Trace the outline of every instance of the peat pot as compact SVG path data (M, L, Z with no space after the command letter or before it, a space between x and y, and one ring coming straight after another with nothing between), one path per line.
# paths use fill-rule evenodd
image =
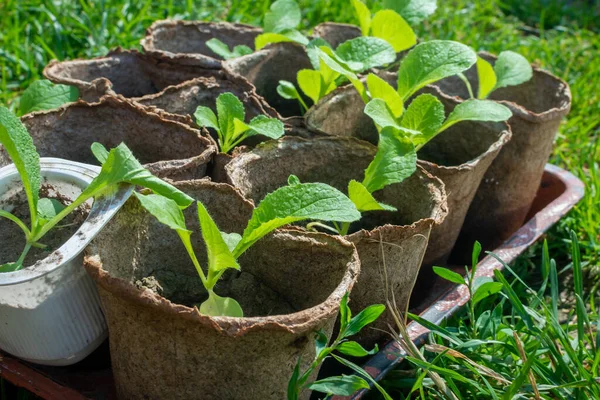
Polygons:
M73 213L73 220L65 220L74 226L53 229L41 241L50 247L50 251L32 250L25 261L35 258L32 264L18 271L0 274L0 349L25 360L44 365L62 366L74 364L86 357L104 341L107 335L107 329L96 287L82 266L84 248L100 231L130 195L131 187L124 187L112 197L98 198L89 209L91 202L87 204L88 216L84 210ZM41 158L42 189L48 196L73 201L100 171L98 167L52 158ZM0 206L3 210L19 214L19 210L28 209L20 178L13 164L0 169ZM24 245L24 235L14 223L5 219L0 219L0 230L3 243L0 252L0 263L16 261Z
M513 133L512 140L503 148L486 173L468 212L463 229L455 250L457 261L466 261L463 257L470 257L472 246L475 240L480 241L485 249L496 248L523 224L539 187L546 162L551 154L553 143L562 119L569 112L571 104L571 92L566 82L543 70L534 66L532 79L521 85L497 89L488 97L510 108L513 114L512 118L508 121ZM445 93L452 96L468 97L464 83L457 78L448 78L435 84ZM465 73L477 94L478 86L475 67ZM479 54L493 64L496 57L487 53Z
M297 72L303 69L313 69L304 46L291 42L283 42L268 45L262 49L251 54L228 60L222 63L226 71L243 76L255 86L257 93L261 96L282 115L286 117L297 116L301 114L297 100L291 100L285 99L278 94L277 89L280 80L285 80L291 82L297 87Z
M329 43L334 49L344 42L362 36L361 30L358 26L350 24L330 22L324 22L314 27L313 32L313 37L323 39Z
M223 59L206 46L208 40L215 38L226 44L230 50L239 45L244 45L254 50L255 38L263 32L261 28L239 23L170 20L161 20L153 23L147 31L145 37L141 42L144 52L156 56L176 57L180 59L186 59L190 62L198 61L203 65L212 63L219 64Z
M124 142L145 167L158 176L175 180L201 178L205 176L208 165L216 151L216 144L207 132L191 128L188 124L176 122L176 117L156 110L153 111L121 97L105 96L98 103L75 102L55 110L30 113L21 119L31 136L39 154L44 157L57 157L90 164L98 164L90 149L92 143L99 142L110 149ZM0 165L6 165L11 162L6 150L0 146Z
M342 296L352 288L360 269L356 249L347 241L324 234L300 232L296 230L279 230L260 240L240 258L241 272L229 271L214 289L219 295L233 297L240 303L246 316L242 318L204 316L191 306L205 300L207 295L178 235L143 210L133 197L89 247L85 262L87 270L97 283L109 326L112 365L118 396L123 399L281 399L286 397L288 383L298 359L302 358L301 369L306 368L315 357L315 332L322 328L330 338ZM201 181L177 183L177 187L203 202L222 231L242 233L254 206L230 185ZM188 229L194 227L192 238L201 265L207 265L203 241L199 233L196 205L185 210ZM308 399L310 393L303 393L302 398Z
M215 76L220 74L220 63L216 62L201 63L197 61L190 63L188 59L175 56L155 56L141 53L135 50L124 50L118 48L111 51L105 56L89 59L83 59L59 62L55 60L50 62L44 69L44 76L52 82L75 86L79 89L81 99L90 102L96 101L105 94L120 94L127 98L138 97L157 93L169 86L174 85L202 76Z
M398 208L397 212L378 211L364 213L361 221L352 225L346 239L355 244L361 263L361 273L351 297L350 308L356 313L370 305L378 303L385 304L387 299L395 298L397 305L402 311L406 309L427 245L432 226L442 222L447 212L446 194L442 182L419 167L413 175L402 183L391 185L373 194L377 200ZM353 179L362 181L365 169L375 156L376 147L366 142L352 138L328 137L309 140L293 137L285 137L276 141L265 142L251 151L238 155L226 167L229 181L247 197L256 202L260 200L268 193L285 184L289 175L294 174L303 182L321 182L326 183L346 193L349 181ZM366 329L358 335L357 340L367 347L388 338L385 332L374 329ZM371 327L386 330L393 320L390 314L384 314Z

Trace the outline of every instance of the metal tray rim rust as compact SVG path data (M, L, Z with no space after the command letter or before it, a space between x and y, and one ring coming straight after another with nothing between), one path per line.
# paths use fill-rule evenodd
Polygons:
M73 400L98 399L114 399L114 385L109 367L98 369L92 355L81 363L67 369L35 366L0 352L0 377L28 390L45 399L54 399L58 398ZM511 262L578 203L584 195L584 184L570 173L556 166L547 164L541 186L534 209L539 211L531 214L526 223L509 239L493 252L507 263ZM468 292L464 285L448 286L436 295L432 295L421 304L429 304L420 315L431 322L438 323L459 311L468 302ZM405 355L395 342L390 341L375 355L362 366L377 382L402 361ZM492 257L487 255L479 264L477 276L492 276L495 269L503 270L502 264ZM424 344L429 331L413 321L408 327L410 337L418 345ZM97 351L101 358L107 359L108 345ZM364 390L351 397L352 400L362 399L368 391Z
M499 247L492 252L508 265L513 261L572 209L584 196L585 190L583 182L569 172L552 164L546 164L544 177L548 176L558 180L564 187L562 193L538 211L528 216L526 223ZM469 301L469 294L466 286L454 284L441 294L435 301L419 314L421 318L437 324L457 313ZM376 381L380 381L403 360L406 354L396 342L392 340L382 347L380 351L362 366ZM489 277L494 278L494 270L504 270L504 265L491 255L488 255L478 263L476 277ZM407 331L412 341L418 346L423 345L431 331L414 321L408 324ZM366 389L351 396L351 400L360 400L370 391ZM334 396L338 400L349 397Z

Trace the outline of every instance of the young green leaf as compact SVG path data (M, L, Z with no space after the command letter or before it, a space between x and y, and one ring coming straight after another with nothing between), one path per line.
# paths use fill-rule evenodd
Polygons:
M414 25L417 24L435 12L437 5L436 0L383 0L383 9L392 9L401 15L405 20Z
M240 267L224 239L216 224L204 206L201 202L197 202L198 211L198 215L202 236L206 245L208 260L208 285L207 289L212 289L220 275L221 271L230 268L239 270Z
M278 93L282 98L292 100L297 100L305 112L308 108L308 107L301 95L296 88L292 82L281 80L277 88Z
M2 144L13 162L21 178L29 206L32 229L36 226L39 194L41 185L39 156L33 143L33 141L27 130L20 120L5 107L0 106L0 144Z
M265 15L263 25L265 32L279 33L288 30L296 29L301 24L301 10L295 0L276 0L271 6L269 11Z
M323 351L327 348L327 345L329 340L323 329L321 329L316 332L315 336L315 353L316 357L319 357Z
M204 106L198 106L194 114L195 119L197 124L204 127L215 129L220 137L221 133L217 117L213 111L209 108Z
M417 146L430 140L435 135L442 125L445 119L445 114L444 107L438 98L430 94L422 94L413 100L402 117L400 124L402 127L423 133L414 137L413 143Z
M502 283L498 282L487 282L479 286L475 292L471 301L475 304L488 297L501 291L503 287Z
M100 164L104 164L106 161L108 157L109 153L107 149L101 144L97 142L94 142L91 146L91 150L94 156Z
M329 75L325 80L327 82L331 82L337 77L332 72L337 73L347 78L357 90L365 102L367 102L366 91L363 84L349 66L337 56L331 48L323 46L318 49L318 53L321 60L320 68L322 76ZM326 73L327 68L331 70L331 72Z
M345 355L352 357L363 357L376 354L378 350L377 344L371 351L368 351L362 347L359 343L352 341L342 342L339 346L335 347L337 351Z
M269 44L275 43L290 42L295 41L291 37L278 33L264 33L259 35L255 39L255 46L256 50L260 50Z
M324 94L326 88L322 89L322 80L321 73L315 70L303 69L298 72L297 77L298 84L303 93L308 97L316 104Z
M258 134L274 139L276 139L284 135L285 131L283 122L275 118L270 118L264 115L259 115L252 119L249 124L245 124L239 120L235 120L236 124L242 123L245 128L249 129L245 136L250 136Z
M241 240L242 238L240 234L236 233L230 233L220 232L221 235L226 244L230 251L233 251L238 244Z
M160 195L152 194L144 195L137 192L134 192L135 197L139 200L141 206L145 209L161 223L176 231L191 232L186 228L185 219L182 211L175 201Z
M288 177L288 185L293 186L293 185L297 185L301 184L301 182L299 178L295 175L294 176L293 174Z
M398 92L405 101L418 90L427 85L449 76L455 75L471 67L477 61L477 55L471 48L458 42L442 40L433 40L415 46L407 55L401 63L398 73Z
M281 226L308 219L329 221L352 222L360 219L360 214L351 200L338 190L328 185L320 183L304 183L288 186L284 186L269 194L263 199L255 209L238 245L232 254L237 258L254 243L264 236Z
M366 80L371 99L380 99L384 100L395 118L399 118L402 114L404 110L403 100L395 89L383 79L372 73L368 75Z
M340 305L339 315L340 321L340 332L346 331L345 330L352 317L352 312L348 305L348 300L349 294L347 291L342 298Z
M403 131L392 127L385 127L380 131L378 149L374 159L365 171L365 177L362 183L370 193L377 191L388 185L401 182L413 174L416 170L417 157L414 145L408 137L404 136Z
M79 97L79 90L73 86L58 84L54 84L47 80L39 80L32 83L22 94L19 106L19 114L23 115L31 112L58 108L66 103L77 101Z
M216 38L212 38L205 43L208 48L221 57L226 60L238 57L252 53L253 51L250 47L243 45L239 45L235 46L231 51L227 44L223 42Z
M344 332L343 333L343 337L348 337L356 334L362 330L366 326L370 324L376 320L385 310L385 306L381 304L376 304L368 307L363 310L350 320Z
M361 212L382 210L389 211L396 211L396 208L382 203L379 203L367 189L367 188L360 183L354 180L351 180L348 187L348 193L349 197L353 202L358 210Z
M327 47L333 50L331 46L328 42L321 38L314 38L308 43L306 51L314 70L319 70L320 66L320 59L318 49L323 46Z
M21 265L17 263L8 263L4 264L1 264L0 267L0 273L3 273L14 272L20 269L21 267Z
M198 307L199 313L211 316L219 316L236 317L240 318L243 317L243 310L237 301L232 298L219 296L209 289L209 298Z
M61 212L65 207L61 202L56 199L46 198L41 198L38 202L38 207L37 211L39 224L43 225L44 224L49 221Z
M371 28L371 36L382 39L391 44L396 53L409 49L417 43L416 35L412 29L400 14L392 10L380 10L373 17Z
M497 82L494 89L496 89L508 86L515 86L525 82L531 79L533 75L533 71L531 66L525 57L515 52L509 51L502 51L499 55L494 65L494 71L497 78Z
M492 121L496 122L505 121L511 118L512 114L509 108L496 102L487 100L469 99L456 106L440 129L439 128L438 133L447 129L458 122L471 120L474 121Z
M362 36L346 41L339 45L335 51L335 55L353 71L359 73L371 68L388 64L395 61L396 55L393 47L386 40L375 37L368 37Z
M433 270L433 272L444 279L453 283L461 285L465 284L465 280L464 277L457 273L451 270L445 268L439 267L435 267L434 265Z
M369 384L364 379L355 375L343 375L341 376L335 376L316 381L309 386L311 390L331 395L350 396L357 391L363 389L369 389Z
M223 93L218 96L216 101L219 129L224 137L235 137L235 124L234 122L236 119L243 122L245 119L245 112L243 103L234 95L228 92L229 93Z
M288 381L287 394L287 400L298 400L298 380L300 376L300 371L301 357L299 357L289 382Z
M356 14L358 18L361 30L363 36L368 36L371 29L371 13L367 6L360 0L352 0L352 4L354 8Z
M491 64L482 58L478 56L476 65L477 69L479 87L478 88L478 93L477 97L480 99L484 99L490 94L492 90L496 87L497 81L496 75L493 68Z
M380 98L376 98L367 103L364 109L364 113L370 117L374 121L376 125L382 128L389 127L400 129L400 126L392 111L384 100Z

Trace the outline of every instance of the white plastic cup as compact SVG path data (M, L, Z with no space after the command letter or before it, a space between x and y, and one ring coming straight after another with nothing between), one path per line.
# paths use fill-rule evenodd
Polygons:
M107 328L96 287L83 267L83 250L114 215L132 193L133 188L128 185L123 187L113 196L100 198L95 201L87 218L74 235L63 245L44 259L27 268L18 271L0 274L0 349L15 356L37 364L56 366L71 365L80 361L93 352L107 338ZM53 186L62 195L74 200L99 173L100 167L54 158L40 158L42 181ZM0 169L0 208L11 212L6 200L22 190L22 183L14 164ZM14 260L0 260L7 263Z

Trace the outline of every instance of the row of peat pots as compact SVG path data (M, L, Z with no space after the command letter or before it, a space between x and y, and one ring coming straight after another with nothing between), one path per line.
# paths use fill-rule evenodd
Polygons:
M68 365L82 360L108 336L118 396L125 399L226 398L283 398L298 359L303 371L315 357L315 332L321 329L331 338L343 294L349 291L352 312L394 297L400 310L407 309L413 291L413 305L429 294L435 280L432 265L464 264L476 239L491 250L522 226L538 188L560 122L570 109L570 92L565 82L534 66L532 78L525 83L496 90L489 98L513 112L508 122L467 120L457 123L419 149L417 165L403 181L386 185L372 195L388 208L366 212L341 235L333 235L315 225L286 226L262 238L238 259L242 271L227 271L214 289L222 296L235 297L244 311L245 317L209 317L192 307L209 296L176 232L154 218L126 188L108 199L99 198L73 228L48 239L56 247L50 254L39 251L30 266L19 271L0 274L0 349L26 360L47 365ZM253 53L222 61L204 45L213 36L230 45L246 44L251 47L259 31L244 25L171 22L155 23L143 43L145 53L118 49L101 58L50 63L43 73L51 82L77 86L82 99L56 109L28 114L21 118L42 158L42 176L47 187L68 198L78 195L100 169L89 149L94 141L111 148L124 142L147 169L203 204L222 232L243 234L255 208L268 193L287 185L291 174L303 183L322 182L347 194L349 181L361 182L375 159L385 158L375 123L363 111L365 103L353 85L343 85L328 94L302 116L296 102L280 97L277 90L280 80L295 82L298 71L312 66L304 47L295 43L275 43ZM221 137L213 128L200 127L194 116L198 106L209 107L223 117L224 111L216 106L218 95L233 93L244 107L246 123L261 115L283 121L286 135L276 140L257 133L228 154L219 153ZM447 116L469 96L462 80L452 75L418 91L439 99ZM16 210L23 202L16 172L4 148L0 152L0 199L4 211ZM354 339L367 348L387 342L391 315L387 312ZM203 237L198 226L198 208L195 203L183 212L200 265L208 265ZM9 220L0 220L3 242L0 262L10 261L20 243ZM316 29L333 42L356 30L329 24ZM374 69L381 80L396 84L396 74ZM477 89L476 67L464 72ZM396 171L379 170L371 180L377 180ZM483 54L492 64L496 58Z

